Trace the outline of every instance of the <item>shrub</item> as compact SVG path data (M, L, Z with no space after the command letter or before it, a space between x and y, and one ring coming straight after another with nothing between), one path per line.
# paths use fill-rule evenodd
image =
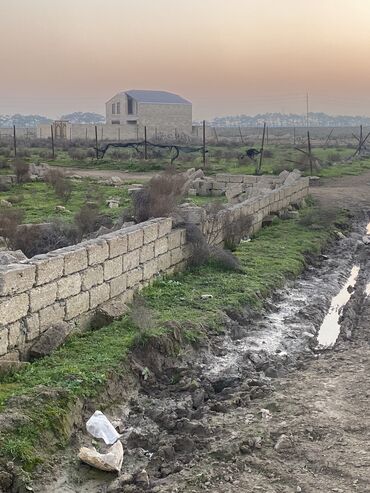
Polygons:
M147 306L145 299L140 296L135 296L134 300L131 306L130 315L130 319L133 325L141 331L145 331L154 327L154 318L152 310Z
M0 209L0 234L4 239L9 249L13 246L15 239L18 227L21 223L24 215L23 211L19 209L5 208Z
M307 228L316 229L326 229L330 227L335 221L337 216L337 212L335 209L327 208L324 209L320 208L313 208L301 216L299 220L299 224Z
M341 156L340 154L336 152L331 152L333 153L329 153L327 157L328 162L332 163L336 162L341 161Z
M0 169L5 169L10 168L10 163L9 163L6 161L0 161Z
M69 148L68 150L68 154L71 159L76 160L83 160L88 157L87 154L87 152L82 149L76 148Z
M53 250L74 244L78 241L78 233L75 226L63 221L54 221L54 223L27 225L23 225L18 227L11 245L13 249L20 249L27 257L31 257L35 255L47 253Z
M273 152L271 150L265 149L263 151L263 157L266 158L273 158L274 156Z
M29 164L21 159L17 158L13 161L12 167L13 166L16 176L17 182L18 184L26 182L29 178Z
M72 191L72 186L70 182L65 176L64 172L61 170L52 168L47 171L44 178L46 183L47 183L53 187L56 195L59 198L64 202L62 203L67 203L71 195Z
M233 221L227 219L224 225L225 237L225 247L230 250L234 250L241 240L249 234L252 226L252 216L250 215L242 214L238 219Z
M97 231L101 226L110 227L112 226L112 219L108 216L99 212L98 205L93 203L88 203L83 206L75 215L74 220L74 224L78 232L78 235L80 239L84 236L93 232Z
M20 158L27 158L31 157L31 153L29 149L23 148L18 148L17 151L17 157Z
M184 176L172 170L168 170L163 173L153 177L145 187L133 195L133 210L134 216L137 222L141 222L149 219L149 218L166 216L172 212L178 204L184 195L183 188L186 180Z

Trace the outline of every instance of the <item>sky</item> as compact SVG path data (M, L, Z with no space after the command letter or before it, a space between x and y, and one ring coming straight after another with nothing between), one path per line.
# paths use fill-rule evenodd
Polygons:
M173 91L192 101L195 119L234 114L254 114L266 112L305 113L307 91L310 111L323 111L332 114L370 115L370 0L62 0L0 0L0 114L29 113L44 114L54 118L73 111L94 111L105 114L105 101L118 92L129 89L152 89Z

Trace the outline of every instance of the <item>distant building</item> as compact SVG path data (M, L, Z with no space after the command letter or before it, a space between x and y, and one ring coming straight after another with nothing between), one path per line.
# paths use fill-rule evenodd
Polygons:
M152 130L155 128L159 131L175 131L187 133L191 133L192 127L192 104L187 100L175 94L163 91L143 90L129 90L117 94L110 99L106 104L106 125L131 125L142 129L145 126Z

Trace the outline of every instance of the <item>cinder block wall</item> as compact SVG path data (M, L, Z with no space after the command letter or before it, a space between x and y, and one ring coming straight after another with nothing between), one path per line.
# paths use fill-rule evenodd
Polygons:
M174 229L170 218L161 218L152 220L108 234L92 240L37 256L23 262L0 267L0 359L17 359L25 356L30 345L48 328L57 322L64 321L77 327L90 319L99 306L111 300L118 299L126 303L131 301L134 294L160 274L170 274L186 267L186 262L190 255L190 247L186 242L186 229ZM250 214L253 218L253 232L257 231L262 225L263 218L272 212L276 212L302 199L309 193L309 178L301 178L294 183L271 191L262 198L251 199L239 204L231 206L227 209L230 220L237 220L241 214ZM219 243L225 239L225 232L220 219L219 234ZM209 224L205 221L202 225L203 231L207 234Z

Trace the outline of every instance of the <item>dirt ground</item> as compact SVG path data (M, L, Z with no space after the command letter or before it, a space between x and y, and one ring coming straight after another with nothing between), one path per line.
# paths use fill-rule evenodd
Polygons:
M350 176L320 183L312 188L312 193L324 207L347 207L358 217L354 232L334 245L321 260L281 294L282 301L271 299L271 307L261 319L225 317L225 333L212 338L197 353L179 356L174 361L157 361L155 354L134 354L135 364L140 368L149 367L151 376L131 398L107 412L110 419L121 429L125 452L122 474L116 479L110 475L99 475L76 460L78 448L89 440L84 429L77 432L67 453L57 460L55 470L43 476L33 491L63 493L247 493L370 493L370 415L369 411L370 339L370 247L361 241L369 218L370 198L370 173L360 176ZM331 299L338 291L352 265L358 265L360 273L350 299L341 316L341 335L333 349L322 351L316 349L316 335Z
M156 173L142 172L130 172L115 170L105 170L85 169L62 167L58 168L70 175L78 175L82 177L99 178L106 179L111 178L115 176L120 178L124 181L132 181L137 180L142 181L142 180L146 181L153 177Z

